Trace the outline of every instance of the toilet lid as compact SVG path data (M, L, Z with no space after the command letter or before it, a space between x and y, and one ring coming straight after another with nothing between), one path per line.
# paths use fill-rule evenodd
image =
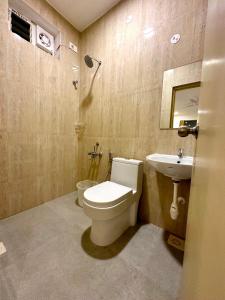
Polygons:
M104 182L87 189L84 193L84 197L86 202L92 206L104 208L105 207L110 207L120 202L124 199L127 198L128 195L132 194L132 189L128 187L109 181L105 181L107 182Z

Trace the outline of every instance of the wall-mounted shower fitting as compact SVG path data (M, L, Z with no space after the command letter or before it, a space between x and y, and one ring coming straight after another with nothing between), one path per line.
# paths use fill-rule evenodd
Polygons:
M75 132L77 135L79 140L81 137L82 137L85 129L85 124L81 122L79 122L75 124Z
M78 80L76 80L72 82L76 90L77 90L78 86L77 87L78 83Z
M101 147L98 153L99 144L97 141L96 144L95 143L93 151L89 152L88 155L91 156L91 159L95 159L97 156L100 160L102 158L103 152L101 151Z
M185 199L182 197L178 197L178 191L179 181L173 181L174 189L173 195L173 199L170 209L170 215L173 220L176 220L178 218L179 214L179 206L177 205L181 204L185 204Z
M84 60L86 64L89 68L92 68L94 64L93 65L93 61L96 61L98 64L98 68L102 63L102 62L98 60L97 59L92 57L88 55L85 55Z

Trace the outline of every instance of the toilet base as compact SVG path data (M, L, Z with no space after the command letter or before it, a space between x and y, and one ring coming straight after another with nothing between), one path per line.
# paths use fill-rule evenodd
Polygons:
M92 219L91 236L90 234L91 241L95 244L99 246L107 246L111 244L117 240L130 226L132 226L136 225L137 211L137 207L138 203L133 203L130 208L123 211L123 213L109 220L110 219L104 220L96 220Z

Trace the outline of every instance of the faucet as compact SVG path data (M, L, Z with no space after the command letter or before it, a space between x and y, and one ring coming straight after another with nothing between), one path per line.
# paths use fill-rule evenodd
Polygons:
M100 160L103 154L103 151L102 153L101 148L99 152L98 151L99 143L97 142L94 146L94 151L89 152L88 155L91 156L91 159L96 159L94 158L99 157Z
M177 154L179 158L179 159L183 158L183 149L181 148L179 148Z

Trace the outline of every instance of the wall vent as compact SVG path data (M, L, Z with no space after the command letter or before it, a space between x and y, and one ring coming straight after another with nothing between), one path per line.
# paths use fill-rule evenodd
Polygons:
M31 8L25 2L21 0L8 0L9 10L9 27L12 32L27 41L56 57L59 58L60 54L61 35L57 28L49 23L47 19L44 18Z
M31 42L31 26L30 22L23 17L19 15L19 14L14 11L11 11L11 30L14 34L15 33L21 37L29 42Z

